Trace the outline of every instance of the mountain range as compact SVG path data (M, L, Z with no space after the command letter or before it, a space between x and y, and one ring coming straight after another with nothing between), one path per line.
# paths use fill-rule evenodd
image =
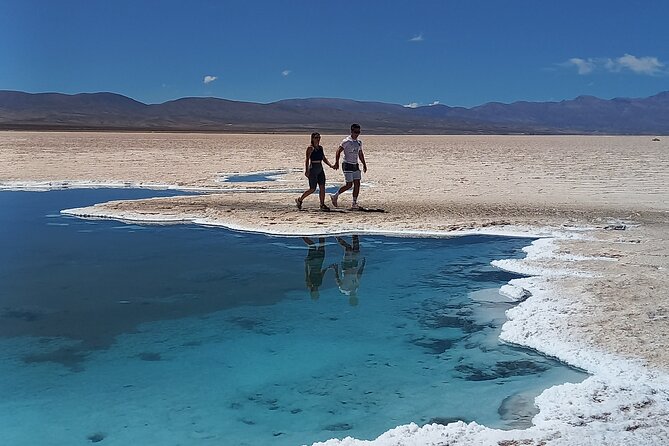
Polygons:
M555 102L515 102L509 104L494 102L471 108L453 107L439 104L412 108L396 104L325 98L289 99L265 104L199 97L184 98L157 104L146 104L116 93L84 93L71 95L58 93L32 93L0 90L0 130L90 130L246 132L305 132L346 133L352 121L360 123L366 133L375 134L621 134L660 135L669 134L669 90L646 98L616 98L608 100L589 96Z

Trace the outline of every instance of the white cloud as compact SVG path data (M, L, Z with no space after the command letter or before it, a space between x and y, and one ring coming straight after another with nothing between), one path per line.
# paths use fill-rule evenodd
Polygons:
M616 58L589 58L585 59L579 58L572 58L560 65L568 67L576 67L579 75L586 75L598 70L605 70L609 72L616 73L624 71L630 71L637 74L644 75L656 75L666 73L665 66L657 57L652 57L648 56L642 57L637 57L626 53L624 56Z
M657 57L644 57L638 58L635 56L629 54L625 54L624 56L618 58L615 62L617 66L628 69L638 74L655 75L662 71L664 64L659 61Z
M205 75L204 78L203 82L204 84L208 84L216 80L217 80L218 77L217 76Z
M591 59L586 60L579 58L570 58L566 65L572 65L576 66L578 70L578 74L583 75L593 72L596 66L595 62Z
M424 41L424 38L422 33L419 34L409 39L409 42L420 42Z
M286 77L291 74L291 70L283 70L281 74L282 74L282 76Z

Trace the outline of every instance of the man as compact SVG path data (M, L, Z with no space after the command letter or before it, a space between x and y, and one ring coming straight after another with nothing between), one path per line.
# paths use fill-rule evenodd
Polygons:
M336 237L337 242L344 248L344 255L341 264L341 268L336 264L332 265L335 272L335 280L341 293L349 297L349 304L355 307L358 303L357 291L360 285L360 280L364 270L366 259L360 256L360 244L358 235L353 235L351 244L347 243L342 237Z
M336 193L330 196L333 205L337 208L339 195L353 187L353 199L351 209L358 209L357 199L359 195L361 175L358 160L362 163L363 170L366 174L367 168L362 148L362 142L358 138L361 132L361 128L359 124L351 124L351 135L343 140L336 153L336 158L334 166L336 170L339 168L339 162L342 151L344 154L344 158L342 166L346 184L340 188Z

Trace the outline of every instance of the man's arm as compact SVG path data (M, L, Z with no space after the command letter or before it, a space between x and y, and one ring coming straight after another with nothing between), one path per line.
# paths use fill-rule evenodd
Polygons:
M366 258L363 257L362 262L361 260L361 265L358 270L357 273L357 278L360 279L363 273L366 262Z
M333 264L332 266L334 270L335 274L335 280L338 287L341 287L342 282L340 277L339 268L337 264Z
M360 160L363 166L363 172L367 173L367 168L363 151L361 149L358 154Z
M339 147L336 152L334 167L335 171L339 169L339 163L341 152L344 150L342 146L339 146Z

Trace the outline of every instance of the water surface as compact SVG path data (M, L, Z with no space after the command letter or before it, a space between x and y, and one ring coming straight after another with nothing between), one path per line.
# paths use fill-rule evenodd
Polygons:
M7 445L72 445L99 442L106 445L293 445L346 436L370 439L399 424L473 420L498 428L526 427L533 413L532 398L546 388L566 381L579 382L585 375L537 353L499 343L498 337L505 310L512 306L496 290L514 276L489 266L492 259L519 257L529 239L477 236L440 239L395 238L369 235L319 238L272 237L190 225L142 226L103 220L86 220L60 215L59 210L114 199L159 195L156 191L106 190L70 190L46 192L0 192L0 377L0 430Z

